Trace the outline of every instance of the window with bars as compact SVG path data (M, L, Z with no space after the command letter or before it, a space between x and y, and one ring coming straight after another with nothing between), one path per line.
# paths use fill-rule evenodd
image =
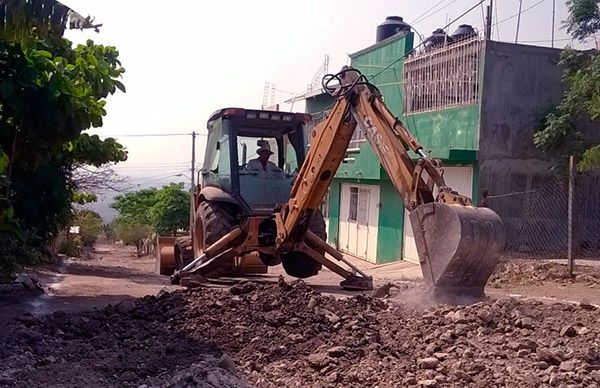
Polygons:
M349 143L348 148L350 150L359 148L361 143L367 140L366 139L364 132L357 126L354 131L351 139Z
M353 221L364 225L368 224L368 217L370 190L369 188L351 186L350 189L349 214L348 221Z
M483 42L478 36L463 41L426 52L407 60L404 65L404 113L411 113L435 110L449 107L473 104L479 102L480 74L480 63L482 55Z

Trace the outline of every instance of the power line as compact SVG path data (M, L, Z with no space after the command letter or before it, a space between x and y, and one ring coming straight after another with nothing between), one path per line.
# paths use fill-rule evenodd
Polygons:
M425 11L411 22L411 24L414 24L419 22L423 16L424 16L444 1L445 0L440 0L435 4Z
M426 43L424 41L410 50L405 54L400 57L386 66L378 72L371 76L370 75L370 80L372 80L379 75L412 53L418 48ZM443 31L448 27L456 22L481 4L487 0L480 0L480 1L463 13L456 18L450 21L447 25L442 28Z
M542 43L555 41L554 42L568 41L572 41L575 39L573 38L562 38L564 39L544 40L522 40L519 42L524 43Z
M187 133L156 133L138 134L104 135L99 135L97 136L106 137L114 137L112 138L121 137L161 137L184 136L192 136L191 132ZM197 136L208 136L208 134L204 133L196 133Z
M511 16L496 22L494 25L497 25L509 20L510 20L520 15L537 6L546 1L547 0L541 0L536 3L526 8L520 12L515 14Z
M434 12L424 17L419 19L412 23L414 23L421 22L425 20L438 13L449 6L456 2L458 0L451 0L449 3L441 7Z

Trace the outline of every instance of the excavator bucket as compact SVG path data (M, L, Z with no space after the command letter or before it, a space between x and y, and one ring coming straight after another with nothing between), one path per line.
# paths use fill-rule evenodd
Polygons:
M425 282L433 287L434 294L438 299L455 300L462 297L482 297L485 285L496 266L505 243L504 225L499 217L492 209L435 202L421 205L410 213L410 218L416 245Z

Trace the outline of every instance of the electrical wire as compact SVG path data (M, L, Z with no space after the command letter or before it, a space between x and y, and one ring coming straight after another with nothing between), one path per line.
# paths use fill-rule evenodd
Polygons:
M420 44L414 47L405 54L392 62L386 66L381 70L368 78L372 80L379 75L403 59L407 57L411 54L418 48L425 44L422 41ZM487 0L480 0L473 6L451 21L445 26L441 29L443 30L450 26L470 12L481 4ZM546 0L541 0L544 1Z
M511 16L496 22L494 25L495 26L512 19L524 13L541 4L547 0L541 0L532 5L522 10L522 11Z
M136 134L119 134L113 135L115 134L107 135L99 135L97 136L104 137L111 137L115 138L120 137L162 137L185 136L190 136L194 135L190 132L189 133L185 132L187 133L158 133ZM196 132L195 135L198 136L208 136L208 134L206 133L200 133Z
M419 20L414 22L414 23L421 22L425 20L438 13L449 6L456 2L458 0L451 0L450 2L438 9L434 12L424 17Z
M444 1L445 0L440 0L435 4L420 15L416 18L410 23L413 24L418 23L422 17L432 10Z

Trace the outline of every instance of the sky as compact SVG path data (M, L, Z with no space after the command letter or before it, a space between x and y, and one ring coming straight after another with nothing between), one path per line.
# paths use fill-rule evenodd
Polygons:
M302 93L321 66L326 54L330 58L329 71L333 73L349 62L348 55L375 43L376 27L388 16L401 16L426 38L434 29L442 27L476 4L478 0L373 0L233 1L229 0L211 1L174 0L168 2L152 0L60 0L83 16L90 15L103 25L98 33L91 31L68 31L65 36L77 44L90 39L99 44L116 46L126 72L122 80L128 91L109 97L103 127L90 132L115 137L128 149L129 159L115 168L121 173L130 176L132 183L140 185L158 185L171 181L188 181L191 156L191 136L134 137L130 135L199 133L196 156L200 166L202 161L207 118L217 109L234 106L253 108L261 108L266 81L275 85L275 93L269 92L267 102L280 103ZM519 42L550 47L553 0L522 0ZM514 42L519 0L495 0L492 39ZM564 0L556 0L555 47L562 47L572 43L560 23L568 15ZM447 28L452 32L461 24L470 24L482 31L485 0L482 4ZM575 48L594 47L594 42L576 43ZM294 104L293 109L301 112L305 106L300 102Z

